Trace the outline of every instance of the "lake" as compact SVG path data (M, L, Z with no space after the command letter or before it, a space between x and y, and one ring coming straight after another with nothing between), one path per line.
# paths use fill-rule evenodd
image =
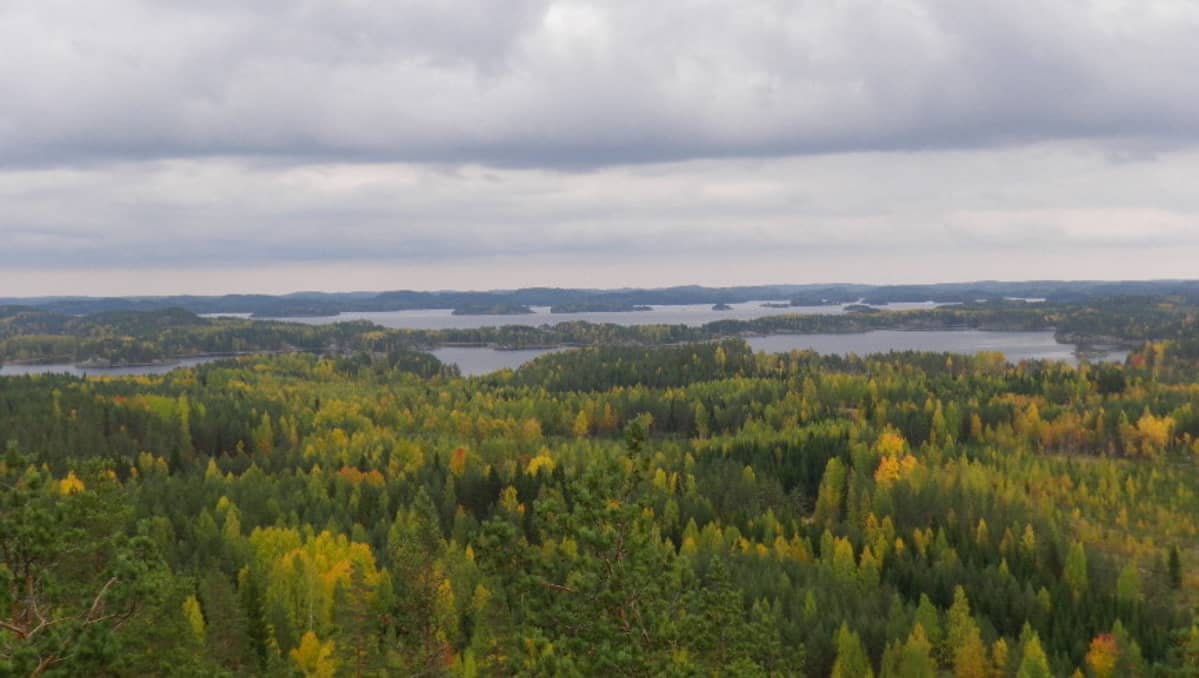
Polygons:
M866 354L908 350L970 354L987 351L1001 352L1012 362L1038 359L1059 361L1074 365L1079 362L1073 345L1056 343L1053 332L926 331L882 330L856 334L802 334L747 337L746 342L757 352L782 353L797 350L812 350L826 354ZM477 376L503 369L514 369L539 356L568 349L562 348L503 350L485 347L441 347L430 352L443 362L457 364L463 376ZM221 358L207 357L183 359L173 364L111 368L80 368L70 364L38 365L0 365L0 376L18 376L30 374L59 373L90 377L107 376L113 377L167 373L175 369L191 367ZM1122 362L1128 351L1115 350L1092 360Z
M501 350L483 347L444 347L429 351L445 364L457 364L462 376L479 376L503 369L515 369L539 356L570 349L562 348L529 349L515 350Z
M1026 360L1052 360L1077 365L1079 361L1073 344L1061 344L1055 341L1053 332L1000 332L971 330L957 331L916 331L881 330L856 334L810 334L776 335L746 338L747 343L757 352L782 353L797 350L813 350L819 353L846 355L852 353L859 355L897 351L920 351L971 354L982 352L1001 352L1011 362L1016 363ZM1090 360L1122 362L1127 355L1127 350L1114 350Z
M0 367L0 376L21 376L39 374L64 374L83 377L116 377L165 374L176 369L187 368L222 359L218 357L181 358L168 364L147 365L107 368L79 367L73 364L53 364L27 365L5 364Z
M607 323L628 326L654 324L678 324L697 326L720 320L749 320L769 316L798 314L809 315L836 315L845 313L844 306L838 305L773 308L763 306L762 300L730 304L731 310L715 311L710 304L652 306L650 311L567 313L552 314L547 307L531 307L534 313L517 315L453 315L452 309L430 309L380 312L348 312L335 316L274 318L279 321L319 325L358 320L366 320L384 327L396 329L467 329L513 325L537 326L562 322L581 321L598 324ZM894 311L934 308L939 305L931 302L897 303L878 307Z
M443 362L457 364L463 376L477 376L507 368L514 369L540 355L568 349L562 348L520 350L500 350L483 347L443 347L430 352ZM215 357L182 359L170 364L118 367L114 368L81 368L71 363L28 365L7 364L0 366L0 377L11 377L42 374L64 374L81 377L117 377L164 374L174 370L192 367L220 359Z
M921 351L972 354L983 352L1001 352L1010 362L1017 363L1026 360L1053 360L1076 366L1079 362L1073 345L1056 343L1053 332L928 331L908 331L885 330L854 334L811 334L775 335L744 338L756 352L784 353L796 350L813 350L819 353L847 355L851 353L862 355L895 351ZM568 349L557 348L512 351L478 347L454 347L434 350L433 354L444 362L458 364L463 376L478 376L502 369L515 369L540 355ZM1128 351L1115 350L1090 360L1122 362Z

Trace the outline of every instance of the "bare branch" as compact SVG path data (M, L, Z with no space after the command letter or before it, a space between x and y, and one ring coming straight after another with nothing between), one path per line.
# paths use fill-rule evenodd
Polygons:
M0 629L5 629L17 635L20 640L26 640L31 633L25 628L6 621L0 620Z
M539 583L543 586L552 590L553 590L571 593L578 593L577 590L567 586L557 584L543 579L538 579Z
M84 621L85 624L95 623L94 616L99 608L105 595L112 586L118 582L117 577L111 577L104 585L95 597Z

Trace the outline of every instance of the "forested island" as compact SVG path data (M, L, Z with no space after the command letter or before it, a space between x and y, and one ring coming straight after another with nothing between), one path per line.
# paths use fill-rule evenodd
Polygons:
M334 317L340 315L341 311L334 307L304 306L291 305L272 311L263 310L250 313L250 317L261 319L286 318L301 318Z
M847 305L844 309L846 313L855 313L872 314L880 312L882 309L877 307L865 304L858 304L856 303Z
M555 314L576 313L605 313L628 312L644 312L653 310L652 306L620 302L585 301L556 304L550 308L550 312Z
M500 303L491 305L475 304L465 304L457 306L451 310L453 315L518 315L531 314L535 312L526 305L506 303Z

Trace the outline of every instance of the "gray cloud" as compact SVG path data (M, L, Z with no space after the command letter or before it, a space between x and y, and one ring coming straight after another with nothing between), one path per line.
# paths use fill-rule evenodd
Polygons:
M1035 277L1191 277L1199 248L1199 148L1199 5L1189 0L1030 0L1026 2L743 0L739 2L491 0L111 1L0 0L0 294L225 291L364 288L858 281L872 282Z
M9 268L259 265L320 261L445 262L483 256L577 255L618 260L632 254L677 257L712 253L923 252L932 258L972 251L1008 252L1004 258L1033 250L1073 252L1082 257L1099 248L1170 247L1199 250L1199 200L1190 178L1199 173L1199 152L1173 152L1150 162L1109 162L1102 150L1060 143L997 151L844 154L783 159L715 160L614 167L587 172L385 163L333 163L286 166L213 158L113 164L100 168L0 171L0 229L5 235L0 267Z
M134 2L77 3L58 0L0 2L0 162L12 166L62 166L89 162L223 156L277 157L286 161L469 162L497 166L576 168L721 157L773 157L812 153L993 147L1050 140L1097 139L1123 155L1141 148L1189 146L1199 133L1199 6L1185 0L1046 0L1009 3L924 1L831 3L755 0L736 2L551 2L547 0L408 0L401 2Z

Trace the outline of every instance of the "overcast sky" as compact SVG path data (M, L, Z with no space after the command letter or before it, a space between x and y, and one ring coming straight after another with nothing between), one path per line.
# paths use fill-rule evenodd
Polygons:
M837 0L678 0L583 2L524 0L0 1L0 295L462 288L831 282L907 282L974 279L1199 277L1199 3L1189 0Z

